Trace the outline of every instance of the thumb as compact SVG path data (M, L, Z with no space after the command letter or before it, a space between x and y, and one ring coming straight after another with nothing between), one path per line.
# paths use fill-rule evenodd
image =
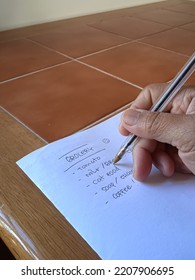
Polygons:
M176 147L180 150L184 152L188 152L194 149L195 143L195 115L177 114L166 113L152 112L144 110L134 110L130 109L125 111L122 118L122 124L126 130L140 137L148 139L154 139L160 142L169 144Z

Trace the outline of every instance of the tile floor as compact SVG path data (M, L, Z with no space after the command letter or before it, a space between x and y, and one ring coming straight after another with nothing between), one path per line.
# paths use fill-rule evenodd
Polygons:
M2 107L48 142L55 140L72 133L107 115L132 101L144 86L150 83L170 81L195 49L195 1L170 0L141 6L65 20L6 31L0 33L0 103ZM195 76L190 79L191 84L195 82Z
M166 82L171 80L195 49L195 1L170 0L141 6L65 20L0 32L0 106L23 124L48 142L61 138L87 126L131 102L137 95L143 87L150 83L159 82ZM195 73L188 82L195 85Z

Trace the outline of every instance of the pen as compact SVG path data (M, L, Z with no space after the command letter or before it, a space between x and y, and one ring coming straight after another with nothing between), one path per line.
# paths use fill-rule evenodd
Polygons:
M162 112L175 96L187 80L191 75L195 69L195 51L183 67L178 73L172 81L170 82L165 90L157 101L150 109L151 112ZM120 149L113 160L114 165L116 163L123 157L127 150L132 150L139 138L135 135L130 134L126 139L125 142Z

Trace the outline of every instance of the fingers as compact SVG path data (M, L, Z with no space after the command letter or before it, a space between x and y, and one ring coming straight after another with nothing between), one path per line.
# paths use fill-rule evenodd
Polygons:
M167 84L165 83L163 84L153 84L149 85L143 89L131 105L130 108L131 109L150 109L152 106L163 92L167 86ZM119 130L121 134L125 136L129 135L129 131L123 126L123 120L122 122L123 114L119 126Z
M127 129L123 126L123 122L122 117L119 125L119 131L122 135L127 136L130 134L129 130Z
M175 167L175 171L176 171L180 173L191 173L191 172L188 167L184 164L184 161L182 161L178 154L178 150L175 148L169 145L166 145L166 153L170 156L174 163ZM194 158L195 160L195 157Z
M142 139L140 139L138 143L135 146L133 150L133 174L134 178L138 180L139 181L145 181L148 177L150 173L153 164L158 168L163 175L167 177L171 177L173 174L175 170L175 166L174 162L172 158L160 144L154 140ZM165 147L164 143L163 147Z
M162 113L153 112L142 110L136 110L129 109L123 114L122 121L121 128L122 126L124 130L146 139L154 139L160 142L169 144L176 147L182 152L189 152L195 148L195 115L176 114Z
M171 177L174 174L175 170L175 162L172 157L172 156L167 153L166 148L162 149L156 149L155 154L154 152L152 156L153 160L153 163L160 171L163 175L167 177ZM166 147L166 145L163 146Z
M161 95L168 85L169 84L166 83L162 84L153 84L149 85L143 89L134 101L130 107L132 109L145 109L147 110L151 108L152 106Z
M187 115L183 114L159 113L142 110L135 110L129 109L123 114L121 127L126 131L134 134L142 138L142 141L135 146L133 155L134 159L134 174L135 178L141 181L146 179L150 172L153 160L155 164L165 176L171 176L175 169L177 170L190 171L195 174L195 115L191 114ZM175 161L175 167L173 163L174 159L167 153L160 151L153 154L154 150L154 145L152 140L159 143L165 143L177 148L179 158L180 156L181 161Z
M146 179L149 175L152 167L152 153L155 149L156 145L156 141L143 139L140 139L138 143L135 146L133 150L133 174L134 178L140 181L145 181Z
M133 152L134 164L134 177L143 182L148 176L153 164L166 176L171 176L176 171L195 174L195 87L185 87L179 92L174 100L167 107L165 111L170 113L164 113L150 112L151 107L162 94L167 86L167 84L153 84L144 88L128 110L123 113L119 127L119 131L126 136L132 133L142 138L135 147ZM163 145L165 147L170 147L170 149L160 149L158 148Z

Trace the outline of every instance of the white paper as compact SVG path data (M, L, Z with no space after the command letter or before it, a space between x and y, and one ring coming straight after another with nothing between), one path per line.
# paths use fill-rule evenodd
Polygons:
M73 226L88 243L99 255L103 259L195 259L195 177L191 175L176 174L171 179L161 176L158 171L154 168L147 183L139 183L132 177L132 158L130 153L126 153L123 159L116 165L112 165L112 160L125 138L118 133L119 114L94 127L87 130L62 139L47 145L33 152L17 162L22 169Z

